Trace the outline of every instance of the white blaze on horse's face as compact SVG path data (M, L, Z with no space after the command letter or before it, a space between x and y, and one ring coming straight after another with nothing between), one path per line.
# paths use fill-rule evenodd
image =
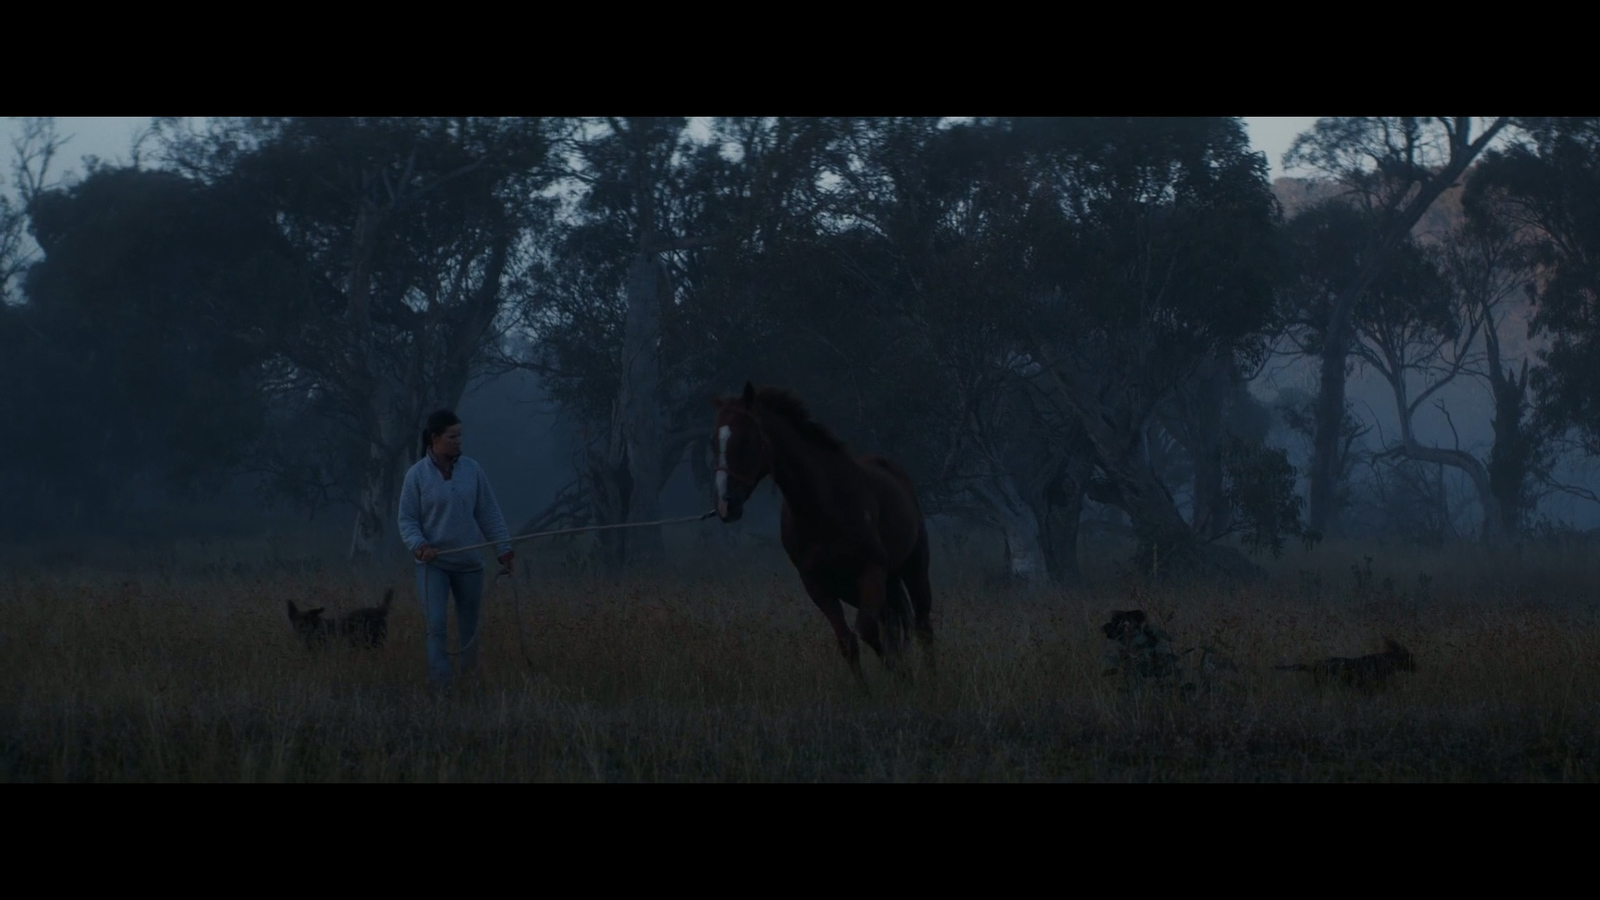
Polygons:
M727 460L727 447L731 434L731 426L723 425L718 430L716 436L716 466L715 479L716 501L719 513L726 517L728 511L726 501L728 483Z

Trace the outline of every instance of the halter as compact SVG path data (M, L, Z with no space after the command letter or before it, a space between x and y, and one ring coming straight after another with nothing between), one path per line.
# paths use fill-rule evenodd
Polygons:
M752 478L735 472L728 467L719 465L713 468L713 472L721 472L725 473L731 478L752 487L758 482L758 478Z
M772 467L772 452L771 443L761 426L759 421L751 412L744 410L737 410L736 414L750 419L756 426L756 431L760 434L763 451L769 471ZM759 477L753 478L735 472L727 466L722 464L718 464L713 467L713 472L724 472L731 478L753 488L759 480ZM726 459L725 450L719 456Z

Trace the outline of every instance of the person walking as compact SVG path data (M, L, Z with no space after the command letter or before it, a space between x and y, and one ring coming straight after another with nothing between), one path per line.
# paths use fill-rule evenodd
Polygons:
M421 457L406 473L399 503L399 529L401 538L416 560L416 587L426 613L427 683L436 688L448 687L453 677L448 641L448 600L455 597L461 676L477 674L480 618L484 583L484 564L477 551L440 554L440 550L494 540L502 573L510 573L514 559L508 531L484 470L472 459L462 454L462 423L452 410L442 409L431 414L422 432Z

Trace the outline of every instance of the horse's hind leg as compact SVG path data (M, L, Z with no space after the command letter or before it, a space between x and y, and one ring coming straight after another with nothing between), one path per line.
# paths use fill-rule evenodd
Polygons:
M884 637L886 646L891 648L896 657L903 655L908 648L913 620L913 613L907 592L899 575L890 574L886 580L882 622L885 630Z
M842 655L844 656L859 686L866 691L866 684L859 660L859 645L856 634L852 632L846 622L841 601L819 580L813 577L802 575L802 582L808 594L827 619L835 631Z
M935 668L934 635L931 623L932 596L929 575L929 548L925 531L916 548L900 574L908 595L915 620L915 627L924 667L931 675Z
M902 582L897 575L891 574L886 577L884 592L884 601L881 621L885 630L884 639L887 647L892 647L897 653L903 651L909 638L912 616L909 603Z

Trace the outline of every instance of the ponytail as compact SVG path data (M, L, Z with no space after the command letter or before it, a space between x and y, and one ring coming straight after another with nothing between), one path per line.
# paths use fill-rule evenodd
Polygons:
M428 418L426 426L422 429L419 459L426 457L433 438L442 433L450 427L460 423L460 419L449 409L439 409L432 413Z

